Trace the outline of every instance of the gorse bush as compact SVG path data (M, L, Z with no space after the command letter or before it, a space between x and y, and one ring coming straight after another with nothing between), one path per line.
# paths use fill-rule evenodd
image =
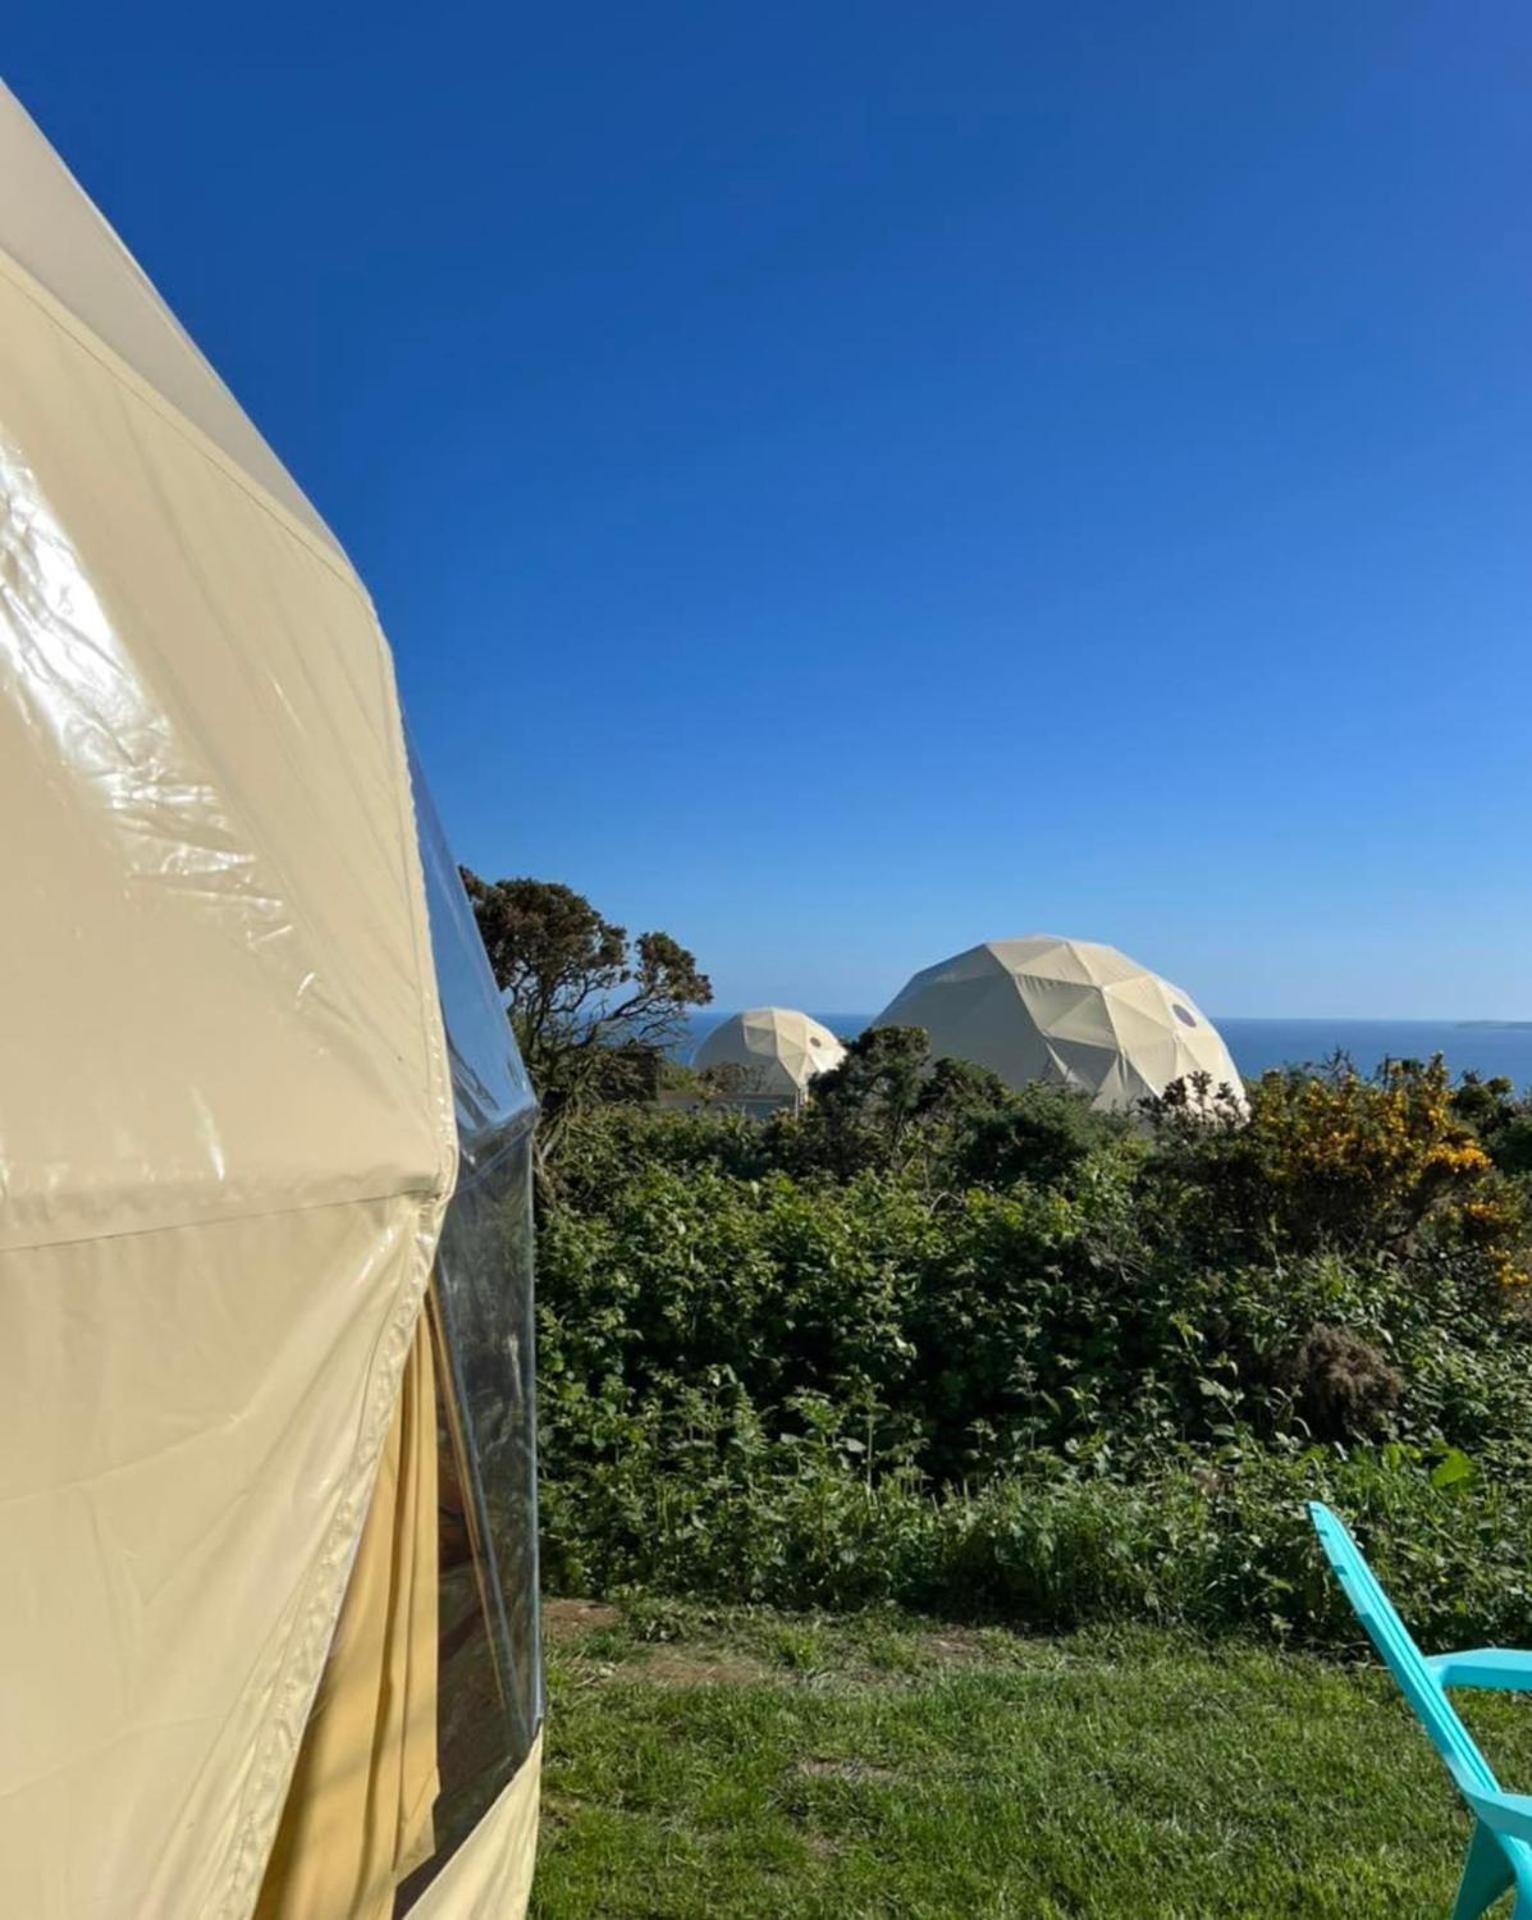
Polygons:
M883 1600L1060 1626L1111 1615L1327 1636L1340 1626L1310 1543L1302 1499L1326 1492L1360 1523L1419 1619L1532 1631L1521 1560L1528 1516L1520 1489L1532 1459L1532 1320L1525 1305L1529 1216L1524 1188L1492 1149L1518 1122L1473 1082L1455 1093L1438 1062L1361 1079L1347 1068L1268 1075L1249 1090L1249 1121L1211 1091L1166 1099L1132 1127L1042 1086L1016 1096L974 1069L926 1071L919 1035L869 1035L804 1114L757 1126L726 1115L604 1109L571 1124L541 1227L539 1272L545 1550L551 1580L570 1589L624 1585L836 1607Z
M1428 1064L1390 1061L1369 1081L1339 1062L1327 1071L1270 1071L1253 1088L1247 1120L1228 1103L1215 1103L1213 1121L1172 1092L1152 1113L1163 1160L1185 1168L1189 1200L1200 1202L1201 1250L1326 1248L1343 1252L1411 1254L1423 1241L1474 1248L1498 1282L1513 1284L1527 1280L1525 1195L1502 1176L1467 1116L1478 1110L1487 1125L1499 1118L1475 1098L1480 1082L1455 1097L1440 1058ZM1195 1206L1182 1215L1188 1228L1196 1217Z

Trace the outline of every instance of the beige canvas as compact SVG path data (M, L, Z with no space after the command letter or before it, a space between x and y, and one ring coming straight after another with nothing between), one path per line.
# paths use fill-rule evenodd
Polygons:
M1080 1088L1101 1109L1128 1110L1179 1080L1202 1074L1242 1095L1241 1080L1220 1035L1187 993L1107 945L1044 935L983 943L917 973L872 1024L880 1026L916 1026L928 1031L933 1055L965 1059L992 1070L1013 1087L1041 1081Z
M320 538L333 547L333 536L214 370L12 93L0 82L0 251L24 268L140 376Z
M53 1920L249 1920L371 1502L457 1163L457 1139L401 720L389 655L366 592L315 514L10 96L0 93L0 853L8 922L0 959L0 1727L0 1913ZM476 1852L502 1864L495 1912L522 1911L532 1816L523 1805ZM415 1747L403 1759L400 1858L419 1853L426 1760Z
M468 1840L411 1910L411 1920L516 1920L524 1912L534 1877L543 1742L540 1734L527 1757ZM620 1900L620 1893L614 1888L613 1900Z
M424 1314L418 1326L335 1632L304 1734L253 1920L392 1920L397 1884L435 1851L433 1810L440 1788L438 1761L438 1435L432 1340Z

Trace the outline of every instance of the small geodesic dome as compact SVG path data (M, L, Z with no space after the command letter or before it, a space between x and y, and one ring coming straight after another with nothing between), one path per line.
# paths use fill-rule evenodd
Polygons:
M743 1092L785 1098L801 1097L816 1075L839 1064L846 1052L841 1042L825 1025L799 1010L773 1007L746 1010L729 1017L703 1041L692 1056L697 1069L732 1068L740 1070Z
M1038 1080L1081 1088L1097 1108L1126 1110L1179 1079L1205 1072L1213 1083L1242 1091L1237 1071L1219 1033L1187 994L1110 946L1051 935L985 942L917 973L874 1021L874 1026L912 1026L927 1030L933 1057L961 1058L990 1069L1014 1088Z

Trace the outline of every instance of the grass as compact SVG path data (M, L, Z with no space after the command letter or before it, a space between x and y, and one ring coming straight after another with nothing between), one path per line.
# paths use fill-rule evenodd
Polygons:
M878 1616L836 1620L648 1606L625 1611L554 1602L549 1615L551 1705L535 1920L873 1919L1056 1920L1108 1915L1150 1920L1294 1916L1443 1916L1449 1911L1467 1828L1448 1778L1384 1678L1369 1667L1136 1631L1039 1640ZM1465 1715L1509 1786L1532 1785L1532 1708L1511 1697L1468 1696Z

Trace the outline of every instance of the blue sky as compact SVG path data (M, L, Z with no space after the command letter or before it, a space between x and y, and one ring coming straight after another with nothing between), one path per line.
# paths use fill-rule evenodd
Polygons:
M391 632L410 716L459 855L482 871L566 879L631 927L666 926L712 971L720 1001L874 1009L917 967L982 938L1044 929L1109 940L1173 976L1218 1013L1532 1016L1532 648L1532 13L1518 4L901 4L466 6L83 7L61 0L7 20L6 74L349 547Z

